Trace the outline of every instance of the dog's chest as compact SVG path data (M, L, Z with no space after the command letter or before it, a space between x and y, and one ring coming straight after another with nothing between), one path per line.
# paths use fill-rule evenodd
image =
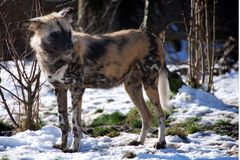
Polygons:
M45 54L37 54L37 59L39 63L41 70L46 77L49 82L52 83L56 83L66 84L75 83L79 83L81 82L81 78L80 74L81 70L81 65L77 63L72 63L69 57L64 58L56 57L48 57L43 55Z
M67 84L82 84L83 80L82 72L82 68L83 68L81 64L77 63L69 63L64 75L64 83Z
M68 68L68 65L67 64L63 66L59 68L59 69L54 72L47 73L47 77L49 82L51 83L54 82L65 83L65 78L66 72Z

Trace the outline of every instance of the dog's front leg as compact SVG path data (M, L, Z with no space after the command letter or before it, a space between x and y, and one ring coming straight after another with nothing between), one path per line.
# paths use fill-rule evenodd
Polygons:
M72 144L69 150L66 150L66 152L75 152L79 151L80 147L80 140L82 135L81 126L81 120L82 98L85 89L78 86L74 86L70 88L70 90L72 98L72 108L73 106L72 113L72 130L74 137Z
M59 119L59 123L61 130L62 134L61 139L61 143L59 144L54 145L53 147L56 148L63 150L65 150L67 147L67 140L69 129L69 125L67 109L67 90L64 88L58 86L57 88L55 85L55 94L57 98L58 109Z

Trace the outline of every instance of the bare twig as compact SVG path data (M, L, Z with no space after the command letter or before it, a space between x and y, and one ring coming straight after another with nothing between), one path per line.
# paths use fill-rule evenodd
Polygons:
M4 95L1 88L0 89L0 95L3 102L1 103L3 103L6 110L10 118L15 126L18 127L18 125L12 114L9 109L9 107L7 103Z

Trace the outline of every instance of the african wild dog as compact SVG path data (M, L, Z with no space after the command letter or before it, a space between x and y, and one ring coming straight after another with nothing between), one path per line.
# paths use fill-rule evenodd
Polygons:
M168 86L167 71L165 61L164 50L161 42L158 38L151 34L140 30L124 30L117 32L101 35L91 35L73 31L71 25L71 18L72 8L67 8L58 12L54 12L48 15L31 19L25 23L34 34L30 42L33 49L35 50L37 59L40 65L41 70L45 73L49 81L54 87L57 98L60 126L62 132L61 143L53 146L67 152L74 152L79 151L79 146L81 135L81 110L82 98L85 88L102 88L107 89L118 85L124 83L127 92L139 111L142 119L142 127L140 135L137 141L129 143L133 145L143 144L151 122L152 116L144 101L142 91L142 86L144 86L146 92L151 102L154 104L158 118L159 128L158 140L154 147L161 148L165 146L165 134L164 115L163 110L168 110ZM72 119L74 139L70 148L67 148L67 139L69 127L67 108L67 90L70 90L72 97Z

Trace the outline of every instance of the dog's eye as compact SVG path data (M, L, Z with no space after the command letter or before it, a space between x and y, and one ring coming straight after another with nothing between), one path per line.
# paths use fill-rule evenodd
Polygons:
M52 32L50 35L50 37L55 38L57 38L58 34L56 32Z

